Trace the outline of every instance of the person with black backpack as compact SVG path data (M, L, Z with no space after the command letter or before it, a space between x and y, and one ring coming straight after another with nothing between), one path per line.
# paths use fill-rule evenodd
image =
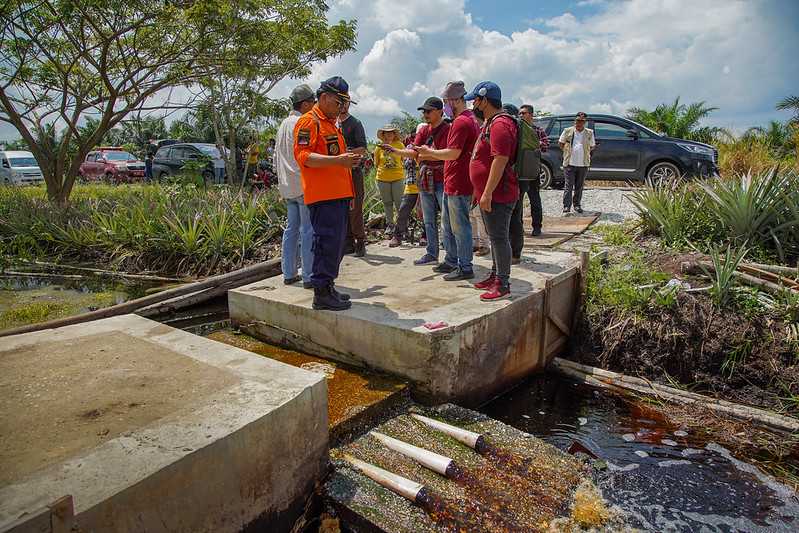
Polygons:
M475 197L478 201L492 246L492 272L487 278L475 284L475 288L487 291L480 295L481 301L493 301L510 297L511 248L509 234L511 216L519 196L519 191L514 164L518 157L519 124L516 119L502 110L501 89L494 82L486 81L477 84L471 92L465 96L465 101L473 101L472 110L477 118L483 118L484 122L474 148L469 170Z

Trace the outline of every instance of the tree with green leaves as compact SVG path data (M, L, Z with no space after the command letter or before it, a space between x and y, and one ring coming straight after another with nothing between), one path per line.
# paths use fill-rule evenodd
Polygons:
M305 51L317 47L309 28L332 33L334 41L354 42L354 23L350 22L328 27L323 16L327 8L322 0L219 0L212 2L166 2L147 0L6 0L0 8L0 120L14 125L40 164L51 201L66 204L80 165L88 152L131 113L184 108L192 103L172 96L176 87L192 87L221 73L238 70L249 76L256 68L272 81L282 72L284 77L306 74L310 56ZM85 128L88 117L97 119L92 128ZM279 50L273 54L264 43L276 46Z
M354 21L341 21L331 26L326 19L327 6L323 1L293 0L269 1L269 15L256 20L249 16L247 4L235 5L217 22L242 38L207 51L215 56L215 61L210 65L208 74L198 86L201 105L209 110L217 145L230 147L225 155L228 179L236 175L237 161L237 150L233 149L243 141L248 145L256 136L257 130L267 127L286 116L290 108L287 100L274 99L269 94L279 82L287 78L303 78L310 74L312 64L330 59L354 48L356 36ZM244 132L252 139L237 139Z
M680 99L678 96L672 104L661 104L651 111L636 107L628 109L627 117L667 136L707 143L711 143L730 135L724 128L700 126L700 122L719 108L706 106L704 101L692 103L688 105L680 103Z
M421 118L417 115L414 115L405 111L402 111L402 115L393 117L390 122L390 124L395 125L402 135L407 135L415 133L418 124L422 122Z
M799 126L799 96L792 95L786 97L776 104L776 110L787 110L793 112L793 116L790 120L790 123L795 126Z
M795 148L795 133L789 123L784 123L777 121L772 121L765 127L760 126L749 128L742 137L745 140L760 142L767 147L773 156L780 159L791 153Z

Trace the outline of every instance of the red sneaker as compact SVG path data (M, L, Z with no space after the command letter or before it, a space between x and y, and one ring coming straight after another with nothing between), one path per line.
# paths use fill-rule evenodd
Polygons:
M509 298L511 293L510 292L509 286L503 287L496 283L491 289L484 293L480 297L481 301L494 301Z
M473 285L475 289L482 290L487 290L492 288L497 284L498 279L493 271L487 278Z

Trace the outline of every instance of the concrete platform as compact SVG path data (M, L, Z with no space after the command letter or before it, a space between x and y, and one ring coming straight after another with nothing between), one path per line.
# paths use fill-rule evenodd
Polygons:
M38 524L76 523L80 531L215 531L240 531L246 524L290 521L322 472L328 446L326 385L324 377L133 315L127 315L79 325L3 338L0 342L0 498L0 532L18 526L15 531L39 531ZM70 495L74 506L74 520L68 499L53 508L53 502Z
M424 251L416 247L389 248L385 246L371 245L365 258L345 257L337 287L351 296L353 307L345 312L319 312L312 309L312 292L298 285L284 286L280 276L229 291L229 308L232 321L247 332L271 342L323 357L377 369L404 377L413 382L416 397L426 402L454 401L466 405L476 405L507 389L532 372L542 368L564 346L571 326L578 280L578 260L575 255L542 250L512 269L512 299L489 303L480 302L478 293L469 282L446 282L428 266L418 267L412 264ZM490 267L490 258L476 258L475 270L478 279L486 276ZM423 324L445 321L448 327L431 331Z

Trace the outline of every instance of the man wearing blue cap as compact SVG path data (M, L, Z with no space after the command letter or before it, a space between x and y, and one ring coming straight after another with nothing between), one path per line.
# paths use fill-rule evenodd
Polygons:
M482 301L492 301L510 297L511 248L509 234L511 217L519 195L518 182L510 161L515 157L518 131L515 120L502 110L501 90L494 82L485 81L476 85L472 91L464 97L466 101L473 101L472 109L476 117L484 120L474 150L469 170L475 196L478 200L492 247L492 272L486 279L475 284L476 288L487 291L480 296Z

